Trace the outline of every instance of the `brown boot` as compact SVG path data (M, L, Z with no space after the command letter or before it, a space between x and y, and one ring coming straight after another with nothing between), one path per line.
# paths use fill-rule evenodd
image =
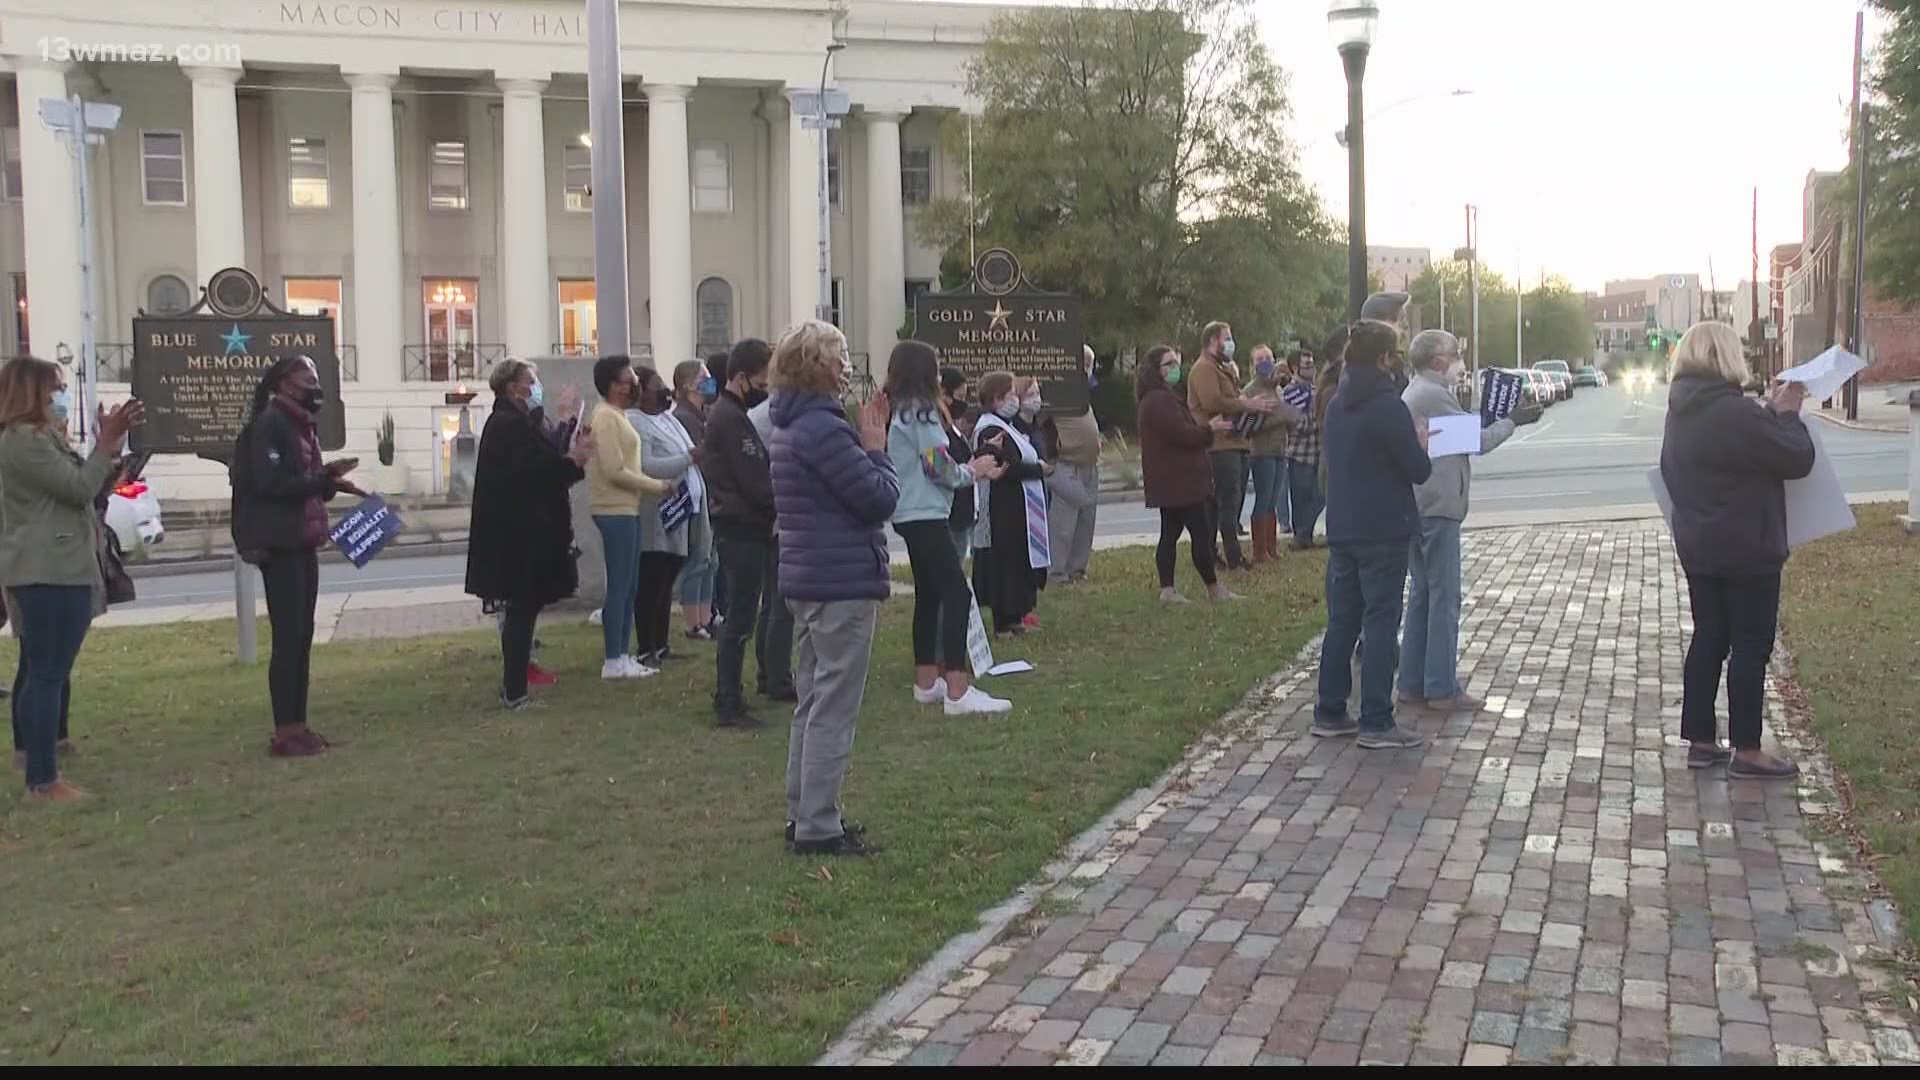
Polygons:
M1266 563L1277 556L1277 518L1273 515L1255 515L1251 522L1253 557L1254 564Z
M269 747L269 756L286 758L313 756L325 753L328 747L326 741L310 731L304 723L277 727Z

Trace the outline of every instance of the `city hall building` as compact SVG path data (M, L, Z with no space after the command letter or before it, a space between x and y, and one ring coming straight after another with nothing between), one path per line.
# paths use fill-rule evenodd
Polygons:
M0 12L0 283L12 309L0 331L0 353L58 358L79 352L83 306L77 168L68 144L40 118L40 101L76 96L121 107L118 126L88 151L93 319L103 398L126 394L133 316L185 311L215 269L245 266L282 308L333 318L341 355L351 451L371 462L375 427L390 410L413 492L445 490L449 443L463 421L446 394L464 384L484 392L487 367L502 356L589 355L597 350L585 4L579 0L167 0L10 0ZM969 111L965 72L998 8L927 0L625 0L620 4L632 351L664 369L749 336L772 338L818 303L818 130L804 126L790 96L827 84L847 92L852 112L827 137L832 260L830 306L857 357L877 377L916 291L935 286L941 253L916 238L917 208L966 191L966 160L942 136ZM222 498L225 475L212 463L167 458L149 470L163 498Z

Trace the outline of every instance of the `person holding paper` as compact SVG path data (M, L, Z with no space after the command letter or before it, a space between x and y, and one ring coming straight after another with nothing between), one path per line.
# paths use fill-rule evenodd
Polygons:
M1409 549L1410 584L1401 647L1399 701L1408 704L1423 703L1439 711L1478 711L1484 703L1466 693L1457 676L1458 629L1461 599L1461 529L1469 507L1472 453L1433 456L1431 477L1413 488L1421 523ZM1454 389L1465 368L1456 337L1444 330L1423 330L1412 339L1408 356L1414 375L1402 397L1416 425L1431 425L1446 418L1460 418L1477 434L1473 453L1488 453L1511 437L1516 427L1511 419L1501 419L1482 429L1477 416L1460 407Z
M1390 324L1365 320L1354 325L1344 356L1345 375L1325 415L1325 452L1328 475L1327 528L1329 555L1326 583L1328 622L1321 655L1313 735L1320 737L1358 736L1359 745L1370 750L1423 746L1424 736L1395 725L1392 688L1395 653L1411 541L1419 532L1419 515L1413 488L1433 475L1423 427L1417 427L1394 385L1390 371L1399 364L1398 333ZM1364 630L1367 645L1362 659L1360 716L1357 723L1348 714L1354 652Z
M535 625L542 608L574 594L578 584L569 489L588 476L587 468L595 453L595 432L581 427L562 443L546 426L542 410L544 392L533 364L511 357L496 363L488 375L495 402L480 437L475 470L464 591L481 599L486 610L501 614L502 678L500 702L510 712L529 707L529 675ZM604 419L596 431L610 441L616 436Z
M268 753L279 758L323 754L331 744L307 725L309 669L318 590L318 549L328 541L327 503L338 493L366 494L345 478L358 462L353 457L324 462L315 424L325 397L313 361L303 355L276 360L256 386L250 420L237 442L229 476L232 487L232 529L236 552L260 569L273 636L268 678L275 727Z
M1744 397L1742 389L1750 376L1739 339L1730 326L1704 321L1687 330L1676 349L1659 471L1672 503L1671 529L1691 599L1695 632L1685 659L1681 736L1690 743L1688 767L1703 769L1725 761L1730 778L1785 779L1798 775L1797 766L1761 750L1765 671L1775 643L1783 567L1789 554L1784 482L1805 477L1813 470L1816 447L1799 413L1806 389L1799 383L1780 383L1764 406ZM1731 752L1719 746L1715 709L1723 665L1726 670Z
M681 570L689 561L696 518L705 511L705 485L699 469L701 454L690 433L672 413L674 395L655 369L636 367L637 388L625 415L643 443L642 472L664 484L660 495L643 493L639 503L639 556L633 625L639 664L658 669L666 660L683 658L671 650L672 609Z
M992 611L994 633L1012 637L1038 627L1031 617L1051 563L1045 480L1054 471L1045 454L1046 444L1022 417L1023 412L1038 414L1037 386L1030 397L1022 392L1032 383L998 370L981 378L977 392L983 410L976 426L975 455L990 454L1001 469L998 479L976 483L976 504L982 511L976 531L974 586L977 599Z
M990 453L958 461L951 453L951 423L940 394L938 355L932 346L905 339L894 346L888 361L885 390L892 407L887 450L901 489L891 523L906 545L913 578L912 648L915 667L914 700L921 705L942 704L946 716L1003 713L1011 710L1012 702L990 695L973 685L967 638L973 599L962 563L947 527L955 490L971 490L978 479L996 480L1003 469Z
M1197 424L1212 430L1211 464L1214 477L1214 500L1217 511L1216 525L1228 570L1242 570L1248 567L1239 540L1250 441L1230 425L1224 430L1213 429L1212 421L1218 417L1233 421L1248 413L1267 413L1273 406L1266 400L1242 395L1240 371L1235 362L1235 346L1232 327L1224 322L1212 322L1202 331L1203 351L1188 375L1187 402Z

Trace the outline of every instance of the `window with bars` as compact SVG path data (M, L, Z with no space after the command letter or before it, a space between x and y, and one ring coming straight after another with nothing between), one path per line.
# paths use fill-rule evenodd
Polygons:
M840 278L832 278L830 284L830 322L836 327L844 330L844 280Z
M144 203L156 205L186 205L187 189L183 133L177 130L141 131L141 172Z
M330 206L330 173L327 143L323 138L291 137L288 142L288 201L290 207L304 209L324 209Z
M434 141L430 147L428 186L429 209L447 211L462 211L468 209L468 167L466 142L461 141Z
M0 196L9 201L19 201L22 197L22 186L20 144L20 131L18 127L8 127L0 130Z
M901 182L903 203L908 206L924 206L930 201L932 193L932 168L931 163L932 149L928 147L903 147L901 151Z
M693 144L691 157L693 209L698 212L724 213L733 210L730 167L730 150L727 143L719 141L703 140Z
M592 208L591 186L592 182L591 151L588 147L575 143L563 145L563 171L564 209L574 212L589 212Z
M838 130L830 129L826 132L827 138L828 164L828 181L829 203L836 210L841 209L841 183L844 146Z

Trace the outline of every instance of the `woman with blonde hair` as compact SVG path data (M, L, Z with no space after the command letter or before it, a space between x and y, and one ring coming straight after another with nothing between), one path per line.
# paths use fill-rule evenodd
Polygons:
M1798 775L1796 765L1770 756L1760 749L1765 670L1775 642L1783 566L1788 556L1784 482L1810 474L1816 446L1799 413L1806 392L1800 383L1779 384L1763 405L1743 395L1750 376L1739 339L1728 325L1705 321L1686 331L1675 352L1659 471L1671 497L1673 540L1688 584L1695 630L1685 659L1681 734L1690 744L1687 766L1702 769L1725 761L1730 778L1785 779ZM1722 667L1726 667L1731 751L1718 745L1716 706Z
M772 364L770 464L779 537L779 580L796 626L795 680L799 699L792 723L787 773L788 833L794 853L863 856L873 852L861 828L842 819L839 802L864 691L879 604L889 593L889 557L883 529L895 512L901 486L887 452L892 407L887 393L877 393L860 411L858 429L848 422L842 403L853 375L843 335L831 324L810 320L788 331L775 347Z
M69 393L59 366L36 358L19 356L0 367L0 586L5 588L15 635L19 638L24 675L16 715L25 750L25 780L30 797L60 802L85 796L58 776L56 745L64 689L93 618L105 609L105 591L99 563L95 498L111 475L129 431L144 420L141 403L130 400L98 418L96 446L84 461L69 447L66 434Z

